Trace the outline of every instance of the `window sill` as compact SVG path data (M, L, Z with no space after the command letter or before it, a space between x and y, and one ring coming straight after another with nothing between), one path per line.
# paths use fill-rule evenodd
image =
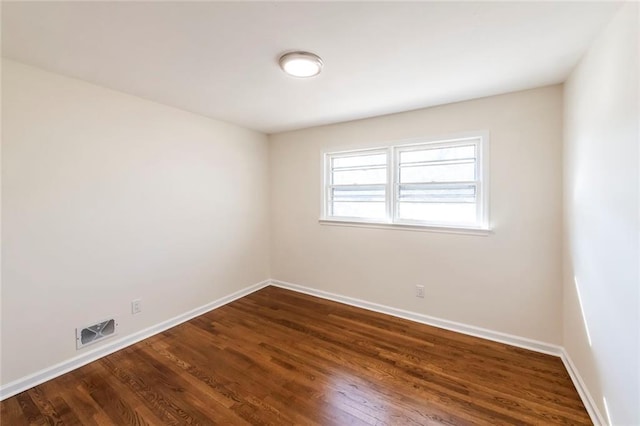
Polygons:
M423 225L405 224L396 224L342 220L330 219L319 219L320 225L340 226L349 227L357 227L381 229L396 230L428 232L447 233L468 235L487 236L493 232L490 229L482 228L445 226Z

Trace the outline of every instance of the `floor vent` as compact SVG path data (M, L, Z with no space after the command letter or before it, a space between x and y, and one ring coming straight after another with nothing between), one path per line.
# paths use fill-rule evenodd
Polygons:
M117 330L118 325L115 319L109 319L104 321L81 328L76 328L76 343L77 349L79 349L108 337L115 335Z

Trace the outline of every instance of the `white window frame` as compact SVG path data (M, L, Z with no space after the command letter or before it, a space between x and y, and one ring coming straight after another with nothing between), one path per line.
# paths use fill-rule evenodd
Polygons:
M324 158L323 187L323 204L322 218L328 220L333 220L337 217L339 221L345 221L369 223L390 223L386 219L369 219L357 217L348 217L342 216L338 217L330 216L328 210L328 202L330 198L330 192L336 186L331 183L332 170L331 167L333 156L342 158L352 156L360 156L380 154L385 153L387 157L386 169L387 173L387 183L383 184L379 184L361 185L366 186L377 187L381 186L385 188L385 195L386 217L389 218L389 205L392 201L388 183L391 178L391 169L389 166L390 159L388 146L383 148L370 148L355 150L337 152L325 153Z
M490 232L489 221L489 132L473 132L446 137L432 138L424 138L393 142L385 146L371 147L338 151L322 151L322 207L320 223L328 225L353 226L361 226L378 228L446 232L486 235ZM424 221L416 221L396 218L397 214L400 168L399 164L401 152L429 148L463 146L476 145L476 175L474 180L463 183L476 186L476 212L477 216L475 224L455 224ZM387 182L385 186L385 195L386 215L385 219L370 219L354 217L341 217L329 216L329 194L331 190L331 161L332 157L358 156L379 153L387 153ZM462 182L451 183L433 182L434 186L453 186Z

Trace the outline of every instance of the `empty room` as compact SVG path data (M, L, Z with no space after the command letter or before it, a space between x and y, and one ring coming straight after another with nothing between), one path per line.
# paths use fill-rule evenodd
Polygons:
M1 140L0 424L121 425L640 425L640 5L636 2L379 2L1 1Z

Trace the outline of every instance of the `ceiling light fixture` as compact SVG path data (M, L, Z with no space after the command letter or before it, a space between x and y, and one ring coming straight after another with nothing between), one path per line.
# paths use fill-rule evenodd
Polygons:
M280 57L279 62L280 66L285 73L292 76L302 78L306 78L315 76L319 74L323 66L323 62L321 58L313 53L300 51L296 51L294 52L290 52L285 54Z

